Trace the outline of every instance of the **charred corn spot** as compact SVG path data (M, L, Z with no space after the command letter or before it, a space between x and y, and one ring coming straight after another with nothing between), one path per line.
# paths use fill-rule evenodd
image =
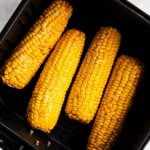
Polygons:
M38 69L43 62L44 60L51 50L56 42L59 38L64 30L70 17L71 17L72 12L72 8L69 3L64 0L56 0L52 2L52 3L43 13L31 28L24 38L20 43L15 49L14 52L6 62L2 70L3 70L1 76L3 82L9 86L20 89L24 88L35 74Z
M133 97L137 88L139 81L141 77L143 68L141 62L138 60L134 58L124 55L123 55L118 58L116 62L111 76L105 91L94 122L91 133L89 137L87 148L87 150L110 150L113 144L117 138L120 132L126 117L128 111L132 103Z
M72 119L78 120L84 123L89 123L93 118L95 114L106 83L109 75L116 55L120 45L121 37L121 36L117 29L116 29L112 27L102 27L99 32L98 31L92 42L89 48L83 61L71 90L65 110L66 114Z
M27 118L32 127L35 128L39 129L45 132L50 132L54 127L57 122L61 109L65 96L67 90L70 84L79 62L82 52L84 45L85 38L85 34L82 32L75 29L71 29L67 31L66 32L58 42L54 50L47 61L41 74L33 92L31 99L28 106L27 113Z

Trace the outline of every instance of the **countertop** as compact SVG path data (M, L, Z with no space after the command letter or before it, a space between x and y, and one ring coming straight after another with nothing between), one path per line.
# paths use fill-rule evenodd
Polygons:
M18 5L21 1L22 0L0 0L0 31L1 31L7 22L10 17L13 13Z

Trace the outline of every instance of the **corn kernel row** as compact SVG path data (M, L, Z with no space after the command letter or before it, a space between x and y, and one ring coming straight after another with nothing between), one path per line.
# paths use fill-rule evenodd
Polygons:
M85 38L85 34L82 32L75 29L70 29L65 32L56 45L53 52L52 53L48 59L37 82L30 101L28 106L27 113L27 117L28 121L32 127L39 129L45 132L49 132L53 129L57 122L65 97L66 91L67 91L72 80L72 78L75 72L77 67L83 50Z
M25 36L21 42L17 46L13 52L13 54L6 60L5 64L2 69L1 75L0 75L3 82L5 84L9 86L14 88L21 89L25 87L30 81L37 71L53 47L60 37L62 33L67 25L68 21L71 16L72 12L72 6L67 2L63 0L56 0L52 2L52 3L42 14L39 18L30 29Z
M121 55L117 60L115 64L114 68L107 86L103 96L102 100L95 118L91 133L90 134L87 147L87 150L109 150L111 149L119 134L122 128L125 121L126 116L131 105L142 74L143 68L143 66L139 60L125 55Z
M97 33L94 38L88 50L84 59L71 89L67 103L65 110L66 114L70 117L69 118L77 120L87 124L92 121L94 117L100 102L101 97L112 67L115 58L120 45L121 39L121 35L118 30L112 27L102 27Z

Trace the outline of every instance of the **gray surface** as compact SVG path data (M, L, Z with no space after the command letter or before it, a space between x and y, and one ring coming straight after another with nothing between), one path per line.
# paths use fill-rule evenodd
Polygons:
M0 33L1 31L5 25L12 14L15 10L18 5L21 1L22 0L0 0Z
M127 0L130 1L132 3L145 12L150 15L150 0ZM149 148L149 150L150 150L150 149Z

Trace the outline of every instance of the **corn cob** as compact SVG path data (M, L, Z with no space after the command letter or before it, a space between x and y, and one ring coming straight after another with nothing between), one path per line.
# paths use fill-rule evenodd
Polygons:
M142 67L141 63L136 59L125 55L121 55L123 56L120 56L115 64L113 71L105 91L99 108L95 119L89 139L87 147L88 150L110 150L113 144L117 138L120 132L126 117L128 111L132 103L133 99L133 97L137 88L142 71Z
M32 127L39 129L45 132L50 132L54 127L57 122L61 109L65 96L66 92L69 87L70 83L78 65L83 48L85 39L85 34L82 32L75 29L70 29L65 33L56 46L54 50L46 63L38 81L33 92L31 99L28 106L27 113L27 118Z
M63 0L56 0L52 2L52 3L43 13L31 28L24 38L20 43L15 49L14 52L6 62L2 70L1 78L4 83L5 84L9 86L14 88L21 89L25 87L29 82L35 74L38 69L45 59L46 57L52 49L54 45L57 41L63 32L72 13L72 8L69 3Z
M121 36L117 29L116 29L112 27L102 27L99 32L98 31L92 42L89 48L83 61L71 90L65 110L66 114L72 119L78 120L83 123L89 123L93 118L99 105L102 94L113 64L116 55L120 44L121 38Z

